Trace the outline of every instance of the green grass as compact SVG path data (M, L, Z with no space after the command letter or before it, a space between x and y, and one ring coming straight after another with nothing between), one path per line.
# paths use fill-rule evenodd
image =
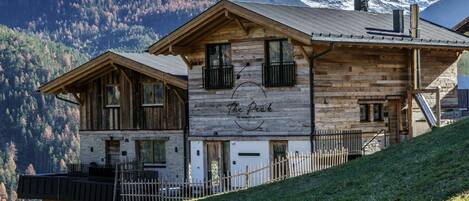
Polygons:
M344 165L319 172L295 178L234 193L211 197L206 200L322 200L426 200L469 200L467 193L469 189L469 120L466 119L449 126L435 130L430 133L415 138L411 141L392 146L384 151L352 161Z

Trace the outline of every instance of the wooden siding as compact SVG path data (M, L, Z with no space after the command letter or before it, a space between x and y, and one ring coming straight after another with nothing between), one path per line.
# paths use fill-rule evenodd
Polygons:
M188 56L195 65L189 72L189 107L191 136L210 136L216 133L221 136L238 135L254 136L265 135L308 135L310 130L309 113L309 94L307 89L309 84L308 73L308 63L303 57L298 47L295 48L295 58L297 66L297 84L293 87L276 87L266 88L262 86L262 66L264 62L265 38L275 38L280 39L286 37L267 29L244 22L251 32L248 37L236 22L232 22L208 36L202 39L196 44L191 47L196 51ZM246 63L251 64L240 73L240 79L236 79L232 89L218 90L207 90L203 88L202 77L202 68L205 64L205 45L213 43L227 43L231 43L231 53L235 76L245 67ZM241 129L234 121L240 121L246 122L239 118L237 114L229 114L228 104L237 101L244 106L250 104L253 100L260 104L267 104L272 103L271 112L256 112L252 123L254 128L259 124L263 124L258 129L252 130ZM238 86L240 86L232 99L233 93ZM262 90L265 90L266 98L263 94Z
M370 103L380 103L384 104L385 113L388 109L387 100L389 96L405 97L408 84L408 54L407 50L397 49L384 49L352 48L340 47L333 50L333 51L317 60L315 64L315 82L316 123L317 129L321 130L342 129L357 129L366 132L375 132L381 129L387 129L386 121L380 121L360 122L360 113L359 102Z
M164 106L142 107L143 99L142 101L143 92L142 83L149 82L156 82L157 80L144 75L135 71L123 68L118 68L122 70L114 70L87 83L82 88L86 90L79 95L84 101L80 108L80 116L81 130L133 130L137 129L146 130L172 130L183 129L185 124L185 103L183 103L186 96L185 91L170 85L165 84L164 99ZM105 106L106 97L105 86L109 84L118 84L120 91L120 107L109 108Z
M237 115L229 114L226 105L234 101L238 101L242 104L247 104L251 101L262 99L257 86L243 87L242 93L237 93L234 99L230 98L238 85L247 82L262 84L262 70L261 66L264 61L264 45L266 39L287 37L266 28L243 21L244 26L249 30L248 36L237 23L232 22L189 44L183 48L193 50L186 55L193 65L189 72L189 92L190 136L196 137L203 136L282 136L308 135L310 131L309 92L309 65L298 43L294 43L295 61L297 65L296 74L297 84L293 87L267 88L263 87L268 97L263 101L272 102L272 112L262 113L256 113L253 118L256 122L263 121L262 127L255 130L242 130L234 122L240 119ZM336 46L332 51L315 61L315 84L316 128L320 130L362 130L366 132L375 133L383 129L389 130L389 120L396 121L393 125L399 125L399 129L406 130L406 118L405 101L409 82L410 50L403 48L395 48L356 46ZM423 87L433 88L438 86L442 87L442 91L448 91L443 97L442 108L451 108L455 103L456 97L453 91L456 81L456 74L452 73L457 56L455 51L428 51L422 50L422 81ZM213 43L230 43L232 60L235 75L242 70L240 79L235 80L234 88L223 90L207 90L202 87L202 69L205 64L205 45ZM378 121L360 122L359 102L383 104L384 120ZM305 47L307 54L312 49L318 54L325 46ZM391 104L392 100L401 99L399 106ZM246 63L251 64L243 70ZM394 114L388 114L392 110ZM396 112L397 108L401 113Z

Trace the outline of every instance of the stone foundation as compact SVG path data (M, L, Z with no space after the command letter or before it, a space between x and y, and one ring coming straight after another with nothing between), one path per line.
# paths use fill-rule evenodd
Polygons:
M159 176L174 179L184 179L185 164L184 163L184 132L181 130L172 130L168 131L80 131L80 139L81 143L80 154L80 163L85 164L95 163L100 164L106 164L106 140L116 140L120 141L120 162L131 161L135 161L137 158L137 154L136 141L141 140L166 140L166 165L163 167L158 166L146 167L145 170L155 170L159 172Z

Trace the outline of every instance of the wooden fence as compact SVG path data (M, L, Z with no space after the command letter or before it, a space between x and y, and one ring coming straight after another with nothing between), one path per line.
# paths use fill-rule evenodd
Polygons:
M125 178L125 176L121 176L120 198L124 201L145 201L168 200L188 200L201 198L209 196L237 191L302 175L322 170L345 163L348 159L348 153L345 148L326 151L318 151L314 153L288 153L287 157L276 160L266 164L262 164L252 167L246 167L245 172L236 172L210 180L199 180L193 179L185 181L173 181L161 179L139 179Z

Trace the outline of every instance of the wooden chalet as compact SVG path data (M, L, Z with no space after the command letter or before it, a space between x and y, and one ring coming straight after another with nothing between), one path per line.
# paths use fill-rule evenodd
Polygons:
M469 38L419 18L417 5L411 5L412 16L405 15L401 9L388 14L366 12L367 5L360 1L355 1L357 10L352 11L294 6L241 2L223 0L218 3L151 46L149 52L156 55L181 55L188 65L189 134L192 174L193 179L215 178L220 175L241 171L247 166L253 166L261 162L267 162L283 156L288 152L308 152L328 145L321 143L315 139L335 139L336 145L348 147L355 155L376 151L390 144L408 139L459 116L457 95L456 62L460 53L469 47ZM359 134L357 138L349 136Z
M109 51L43 85L39 89L41 93L54 95L59 99L78 105L80 110L80 164L69 164L68 174L31 176L24 176L20 177L19 197L27 199L66 200L111 200L118 195L115 183L116 167L123 167L127 168L128 164L132 164L131 174L148 175L152 178L161 177L182 181L186 176L186 118L187 86L187 66L181 56L157 56L147 53L121 53L113 51ZM59 188L61 182L67 186Z

